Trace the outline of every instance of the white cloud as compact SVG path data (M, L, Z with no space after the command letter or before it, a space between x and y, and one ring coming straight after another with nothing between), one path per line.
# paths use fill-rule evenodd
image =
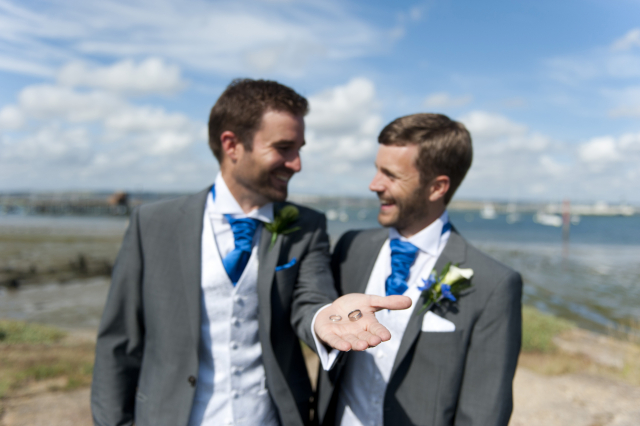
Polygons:
M139 94L159 93L163 94L176 92L184 87L186 83L182 80L180 68L176 65L169 65L159 58L149 58L137 64L131 60L125 60L106 67L93 66L82 62L73 62L63 67L58 74L58 83L64 86L97 88L112 91Z
M542 168L548 173L557 177L562 177L569 170L569 166L560 162L556 159L549 155L543 155L539 157L539 163Z
M640 29L633 29L623 37L612 44L611 48L607 47L596 48L583 54L566 56L553 58L547 61L547 66L551 77L566 84L575 86L586 81L611 78L616 79L634 79L640 77L640 54L631 48L638 46L640 41Z
M33 167L37 166L57 164L63 167L86 163L90 155L91 146L89 132L83 127L65 128L57 124L51 124L43 127L18 142L10 143L5 142L2 151L2 162L20 162L27 163Z
M614 138L610 136L603 137L594 138L579 147L579 158L586 163L599 163L616 162L621 159L620 153L618 151L616 142Z
M162 130L174 130L188 127L192 124L190 119L184 115L179 113L166 113L162 108L154 107L131 107L110 115L105 120L105 129L110 130L129 133Z
M120 92L128 83L118 85L105 84L106 90L83 90L68 86L45 84L27 86L17 96L17 105L9 105L0 110L0 128L14 129L12 133L0 134L0 175L3 187L18 188L33 185L37 188L101 188L113 186L131 188L141 182L147 182L159 189L161 181L169 185L163 189L192 187L196 183L210 178L212 156L207 150L205 124L193 120L181 113L172 113L158 106L138 106L125 99ZM100 74L99 69L96 74L86 73L84 83ZM107 73L115 68L106 66ZM130 84L128 93L135 92ZM73 84L84 84L81 80ZM190 170L186 175L181 171ZM28 120L29 126L23 126ZM190 153L194 149L198 154Z
M365 78L354 78L346 84L329 89L309 98L310 108L310 115L305 119L309 128L323 132L339 133L359 131L370 118L372 110L376 110L378 106L375 97L375 88L373 82Z
M26 120L21 110L15 106L11 105L6 106L0 110L0 129L15 130L20 129L24 124Z
M83 122L99 120L111 113L123 108L125 102L118 96L107 92L99 91L81 92L65 87L44 84L28 86L21 91L18 97L19 107L25 115L40 119L63 118L72 122Z
M487 139L491 139L507 137L519 137L527 133L527 127L521 124L516 123L501 115L482 111L474 111L467 114L460 119L471 133L473 138Z
M640 117L640 105L636 106L622 106L614 109L610 111L610 116L615 117Z
M448 93L444 92L440 92L429 95L424 102L424 106L428 108L454 108L461 107L467 105L472 102L474 96L470 95L466 95L458 97L453 97Z
M390 42L385 32L353 16L338 1L278 3L250 0L241 4L228 1L213 2L198 0L191 1L188 7L176 0L127 0L70 2L63 0L53 0L36 9L25 6L14 0L5 0L4 5L4 16L0 17L1 36L0 55L9 58L13 64L4 68L40 75L63 64L91 57L137 58L150 56L167 59L183 68L226 73L273 72L289 75L299 73L312 57L322 57L330 60L358 57L378 52ZM84 68L79 75L87 77Z
M310 113L306 119L307 129L306 135L307 145L303 150L303 168L305 172L296 177L293 183L293 190L300 192L313 188L317 190L318 186L317 182L322 182L325 188L336 187L347 193L361 193L366 190L370 176L374 169L372 165L377 151L377 136L382 127L382 118L379 112L380 104L376 96L375 84L369 79L357 77L342 85L336 86L309 97Z
M612 45L612 50L628 50L634 47L640 47L640 28L636 28L631 30L621 38L615 41Z

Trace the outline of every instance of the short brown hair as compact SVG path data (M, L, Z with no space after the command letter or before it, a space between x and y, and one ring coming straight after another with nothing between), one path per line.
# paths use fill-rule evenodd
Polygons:
M253 136L260 126L263 114L269 111L277 111L288 112L296 116L305 116L308 111L308 104L307 100L290 88L274 81L245 79L234 79L221 95L211 110L208 126L210 147L217 160L222 163L222 150L220 136L225 131L232 131L239 139L247 150L252 150Z
M473 156L471 138L470 134L463 124L452 120L443 114L420 113L401 117L388 124L381 132L378 139L379 143L386 145L398 145L415 144L419 145L419 151L416 166L420 174L421 182L425 185L436 176L445 175L450 178L450 187L444 198L445 204L449 203L453 195L463 180L471 165Z

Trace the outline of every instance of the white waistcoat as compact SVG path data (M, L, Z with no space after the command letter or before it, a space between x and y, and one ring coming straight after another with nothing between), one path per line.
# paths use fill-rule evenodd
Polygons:
M254 425L278 426L279 422L277 412L266 386L266 379L262 358L262 351L259 339L257 278L258 270L258 245L261 229L259 225L254 237L250 259L237 285L233 286L225 270L218 250L210 220L204 219L202 238L202 295L201 336L199 354L199 369L195 396L189 426Z

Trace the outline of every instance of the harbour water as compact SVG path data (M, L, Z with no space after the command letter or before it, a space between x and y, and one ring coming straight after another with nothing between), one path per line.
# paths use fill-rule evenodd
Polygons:
M562 229L535 223L532 214L521 214L518 221L509 224L506 215L498 215L492 220L482 219L479 212L451 211L450 216L453 224L464 237L474 245L522 274L524 281L524 302L540 309L572 320L582 327L601 332L623 330L638 333L640 325L640 216L620 217L582 217L579 224L572 226L568 244L562 244ZM76 279L64 284L56 283L26 285L17 290L0 289L0 316L47 322L67 327L95 327L108 287L107 278ZM0 228L5 235L12 232L45 235L122 235L127 223L126 218L90 218L21 216L0 216ZM343 208L337 213L329 214L328 230L333 243L347 230L378 227L375 208Z
M517 221L509 223L506 215L498 215L492 220L482 219L479 212L451 211L450 221L462 235L475 246L522 274L524 283L523 303L535 306L541 310L572 320L582 327L600 332L616 330L639 334L640 328L640 216L620 217L586 216L580 218L579 224L571 226L568 244L563 244L562 229L535 223L533 214L520 214ZM372 209L343 209L350 220L344 221L329 221L329 231L334 241L346 230L379 226L375 220L376 211Z

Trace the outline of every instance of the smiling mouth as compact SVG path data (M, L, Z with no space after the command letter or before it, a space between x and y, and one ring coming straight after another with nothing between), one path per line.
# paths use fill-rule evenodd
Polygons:
M272 176L274 176L276 180L286 183L289 181L292 176L293 175L280 173L276 173Z
M395 205L395 203L393 200L379 199L381 208L387 208Z

